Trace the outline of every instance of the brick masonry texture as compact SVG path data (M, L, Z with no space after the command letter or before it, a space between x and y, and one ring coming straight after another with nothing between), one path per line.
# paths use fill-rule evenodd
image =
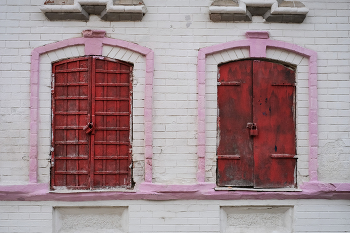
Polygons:
M290 216L292 229L283 232L293 232L297 233L308 232L347 232L350 228L350 210L349 201L313 200L309 200L295 201L291 200L267 201L237 201L233 203L232 201L211 201L190 200L186 201L167 201L160 203L152 201L112 201L95 203L93 202L77 202L73 203L61 202L54 203L50 202L0 202L0 232L35 232L39 233L56 232L55 223L59 219L53 219L52 215L54 208L58 207L62 210L66 207L70 208L75 206L92 208L95 207L113 207L117 208L128 206L127 210L128 214L128 223L126 227L127 232L133 233L164 232L168 233L177 232L207 232L216 233L223 232L224 226L228 224L223 215L223 209L239 207L271 208L281 206L290 208L293 210ZM241 216L240 219L249 222L249 218ZM90 221L94 220L90 214ZM259 227L263 228L264 224Z
M36 47L68 38L79 37L82 29L96 28L106 30L109 37L130 41L152 49L156 53L155 64L153 127L153 142L154 158L153 165L154 181L162 183L195 183L195 178L197 160L195 154L196 150L196 85L195 76L197 50L201 48L229 41L242 39L246 30L268 30L272 39L296 44L318 52L319 133L319 177L325 181L334 182L348 182L350 178L348 169L349 161L349 76L348 41L349 32L347 27L348 21L346 13L349 6L346 2L316 4L311 1L303 1L310 11L304 24L279 24L255 22L249 23L215 23L208 21L208 6L211 1L183 1L187 8L173 1L150 1L146 3L148 10L146 18L141 22L123 22L113 23L100 21L97 17L91 16L89 22L48 22L39 9L40 1L33 1L31 6L17 5L11 2L1 9L7 13L1 18L2 35L0 44L2 48L1 65L1 111L3 120L1 127L3 141L1 171L1 183L26 183L28 179L28 170L20 169L28 163L28 141L29 100L28 75L30 64L30 51ZM341 140L336 152L328 152L326 145L331 145ZM236 27L236 31L226 29L232 26ZM329 153L336 154L329 159Z
M36 47L70 38L79 37L82 30L94 28L106 30L107 36L136 43L152 49L155 53L153 128L153 181L161 183L196 183L197 160L196 155L197 121L196 70L198 49L230 41L244 39L244 33L248 30L265 30L269 32L271 39L289 42L316 51L318 55L318 65L319 169L319 176L321 180L329 182L350 182L349 165L349 76L348 41L349 31L347 25L349 20L346 13L349 7L346 1L341 2L316 4L312 1L303 1L310 11L303 24L284 24L264 23L258 20L248 23L215 23L208 21L208 7L211 1L184 1L180 4L173 1L146 1L148 12L142 22L122 22L114 23L101 21L98 17L91 16L89 22L48 22L38 8L42 1L33 1L31 6L18 5L12 2L0 10L6 12L1 19L2 36L0 44L2 48L1 65L1 111L3 121L1 125L3 147L2 147L0 184L24 183L28 182L28 170L21 168L28 166L29 135L28 131L29 117L29 83L30 53ZM48 142L45 142L46 151L41 152L43 157L48 156ZM334 151L327 149L333 143L339 145ZM49 105L46 101L46 111L49 115ZM233 26L236 30L226 30ZM301 98L307 93L299 93ZM211 156L216 151L209 151ZM48 166L43 162L40 166ZM303 145L305 141L299 141Z

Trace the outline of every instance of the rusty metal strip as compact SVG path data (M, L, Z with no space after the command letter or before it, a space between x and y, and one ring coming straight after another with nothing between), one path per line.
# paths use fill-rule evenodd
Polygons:
M128 83L96 83L95 86L103 86L101 87L109 86L107 87L122 86L129 87L130 84Z
M116 130L123 131L127 131L130 129L127 127L96 127L95 130Z
M53 144L58 145L87 145L88 143L88 141L55 141L55 143Z
M240 86L241 84L241 82L218 82L217 85L220 86Z
M273 86L296 86L296 84L294 83L283 83L277 84L279 83L270 84Z
M95 171L94 174L97 175L113 175L126 174L127 176L128 172L129 171Z
M73 68L73 69L57 70L56 69L55 73L68 73L77 72L81 72L88 71L88 68Z
M81 175L79 174L83 175L87 175L89 173L86 171L55 171L56 176L57 174L64 175L64 174L71 175Z
M96 160L100 159L98 160L126 160L130 158L127 156L95 156L94 160L95 159Z
M113 115L120 116L128 116L131 114L128 112L95 112L95 115L99 115L110 116L115 116Z
M128 98L116 97L95 97L95 100L98 101L129 101L129 100Z
M218 159L234 159L239 160L240 159L240 155L218 155Z
M57 111L59 112L54 112L55 115L87 115L88 113L86 111L82 112L84 111L78 112L63 112Z
M87 101L88 97L86 96L73 96L69 97L55 97L56 100L82 100L86 99Z
M58 83L54 86L59 87L74 86L88 86L88 84L86 83Z
M271 154L270 158L271 156L271 158L282 159L293 159L297 158L297 155L289 154Z
M96 144L101 145L129 145L129 142L125 142L113 141L95 141L95 146Z
M82 126L55 126L54 129L65 130L83 130L84 127Z
M90 158L87 156L78 156L76 157L56 157L55 160L67 160L65 159L74 160L85 160Z
M128 74L131 72L128 70L106 70L96 69L96 71L94 72L99 73L105 73L120 74Z

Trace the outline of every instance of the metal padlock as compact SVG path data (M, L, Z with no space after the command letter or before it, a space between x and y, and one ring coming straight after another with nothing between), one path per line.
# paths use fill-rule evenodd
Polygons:
M256 125L254 124L250 129L250 136L257 136L258 134L258 130Z
M249 130L250 137L251 136L256 136L258 135L258 131L256 123L247 123L247 127Z
M93 123L89 122L83 129L84 130L86 134L88 134L92 132L94 128L93 127Z

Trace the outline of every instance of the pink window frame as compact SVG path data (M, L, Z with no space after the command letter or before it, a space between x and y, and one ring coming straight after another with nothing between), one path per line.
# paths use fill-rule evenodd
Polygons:
M205 71L206 61L206 56L212 54L231 49L245 48L249 48L249 56L252 58L266 58L266 52L267 48L273 48L280 49L296 53L309 59L309 72L308 77L309 99L309 128L309 172L310 182L302 184L301 188L306 191L310 189L314 190L324 190L328 186L330 190L343 191L350 191L350 184L346 183L330 184L325 184L318 181L318 172L317 174L318 164L317 156L318 154L318 121L317 88L317 54L315 51L301 47L297 45L281 41L278 41L269 39L269 33L262 31L248 31L246 34L247 40L233 41L200 49L198 54L197 73L198 97L198 135L197 150L198 160L197 181L200 183L205 181L205 159L206 137L205 128L206 122L205 85L206 69Z
M56 50L72 46L85 45L85 55L102 55L102 49L104 45L123 48L140 54L146 57L146 62L145 88L144 113L145 135L145 182L152 182L152 158L153 154L152 147L152 103L153 87L154 65L154 54L152 50L148 48L132 43L116 39L108 38L105 37L105 31L95 30L93 31L87 30L82 32L84 37L68 39L36 48L32 51L31 58L30 89L30 141L29 164L29 182L35 184L38 182L38 139L39 115L39 77L40 55Z
M209 200L274 199L308 199L313 198L336 199L350 199L350 183L323 183L318 181L317 172L317 149L318 145L317 130L317 52L285 42L270 40L267 32L247 32L248 39L239 41L233 41L200 49L198 55L197 73L198 93L198 161L197 184L180 185L152 184L152 98L154 67L154 54L152 50L129 42L104 37L105 31L91 31L85 33L83 38L74 38L36 48L32 52L30 86L31 90L30 101L31 105L30 112L30 172L29 176L31 184L26 185L0 186L0 192L4 193L0 199L6 201L43 201L47 200L72 201L121 200L186 200L190 199ZM39 75L40 55L55 50L78 45L85 45L85 55L101 55L103 45L119 47L136 52L146 57L145 97L144 117L145 125L145 182L140 184L136 192L97 192L92 195L88 193L50 193L48 184L38 183L38 153ZM309 166L310 182L302 184L302 192L277 192L225 191L214 191L215 183L205 182L205 109L205 98L206 56L226 50L238 48L250 48L250 58L266 58L266 47L281 49L294 52L303 56L309 58L309 99L310 103L309 112Z

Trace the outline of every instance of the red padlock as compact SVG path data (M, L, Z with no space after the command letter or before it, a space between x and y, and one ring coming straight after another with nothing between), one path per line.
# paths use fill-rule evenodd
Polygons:
M249 132L250 136L256 136L258 135L258 131L256 123L247 123L247 128L249 128Z
M83 129L85 132L87 134L91 133L93 130L93 123L89 122Z
M258 134L258 130L256 125L254 124L250 130L250 136L257 136Z

